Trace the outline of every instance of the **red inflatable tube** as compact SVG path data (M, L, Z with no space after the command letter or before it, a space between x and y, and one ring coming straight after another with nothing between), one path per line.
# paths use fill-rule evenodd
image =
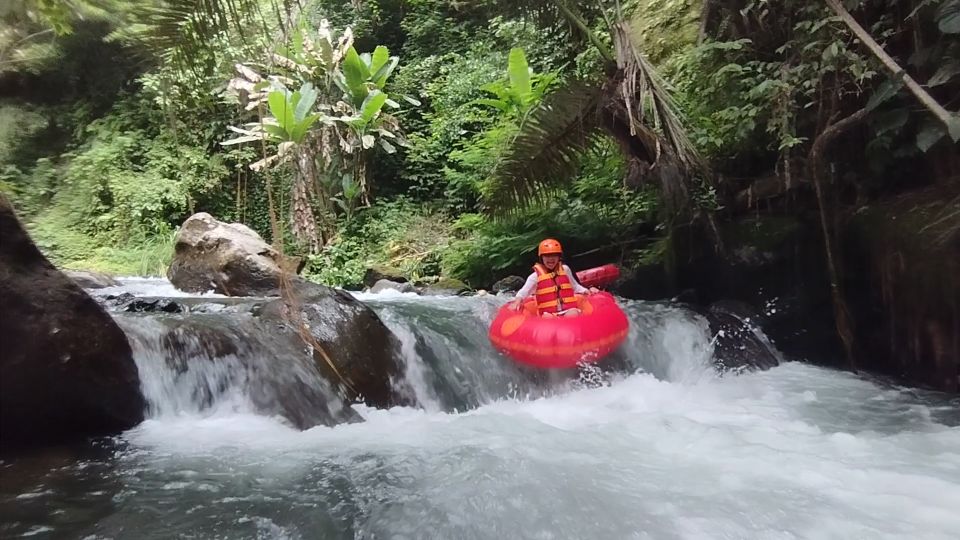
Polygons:
M496 348L519 362L541 368L571 368L580 363L596 362L615 350L625 340L629 324L626 316L609 293L602 292L592 295L578 297L578 304L583 314L575 317L542 318L538 315L532 298L526 301L520 311L513 310L508 303L499 310L489 330L489 338Z
M620 275L619 269L614 263L601 266L575 273L578 282L585 287L603 287L615 281Z

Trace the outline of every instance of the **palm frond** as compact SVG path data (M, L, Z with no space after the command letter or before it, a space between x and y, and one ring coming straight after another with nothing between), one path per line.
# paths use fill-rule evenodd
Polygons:
M136 33L136 40L157 56L171 56L189 63L189 59L209 47L209 42L231 31L246 40L253 31L268 37L271 26L283 29L289 26L291 17L299 8L299 0L270 0L266 2L259 0L163 0L158 4L145 4L137 10L137 19L145 22Z
M706 170L706 165L687 134L684 122L673 99L664 82L655 69L640 51L631 36L630 28L627 22L619 21L612 26L613 39L620 78L618 92L627 115L631 135L635 135L640 126L645 124L650 125L660 134L666 150L670 152L688 172L695 174Z
M494 215L502 216L517 208L537 201L542 202L577 175L583 153L592 147L601 126L600 106L603 94L600 88L580 82L573 82L551 94L540 107L527 117L511 144L506 155L494 170L483 189L484 206Z

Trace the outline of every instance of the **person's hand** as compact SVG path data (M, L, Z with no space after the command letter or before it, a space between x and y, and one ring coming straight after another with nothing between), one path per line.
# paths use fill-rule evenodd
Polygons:
M600 292L598 288L594 287L590 287L588 290L588 293L591 294L595 294L599 292Z
M518 298L510 302L510 308L515 311L520 311L520 310L522 306L522 299Z

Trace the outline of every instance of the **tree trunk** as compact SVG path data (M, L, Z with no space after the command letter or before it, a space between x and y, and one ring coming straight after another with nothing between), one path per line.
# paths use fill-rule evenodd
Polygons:
M700 17L700 25L698 34L697 45L700 45L707 38L714 10L714 4L713 0L704 0L702 5Z
M296 164L291 197L291 225L294 236L299 240L308 244L311 253L317 253L325 241L321 230L318 237L318 228L311 202L309 186L313 184L316 177L315 166L313 162L313 155L308 151L298 151L295 157Z
M823 162L825 153L831 143L838 137L864 119L869 112L865 107L849 116L828 126L816 139L811 149L809 159L811 172L820 211L820 219L823 236L837 332L843 344L849 367L853 369L857 369L854 341L854 327L845 298L842 285L843 270L841 265L840 248L835 233L835 203L829 198L826 168Z
M944 124L954 141L960 140L960 119L954 116L943 107L912 78L905 71L895 60L886 53L883 49L840 3L839 0L825 0L827 4L845 23L851 30L883 64L890 72L893 77L902 81L920 102Z

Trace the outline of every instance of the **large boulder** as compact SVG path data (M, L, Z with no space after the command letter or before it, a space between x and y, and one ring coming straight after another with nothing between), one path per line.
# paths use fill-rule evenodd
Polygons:
M98 289L110 287L119 286L120 282L105 274L89 271L65 270L64 273L81 287L85 289Z
M343 291L298 280L278 299L207 298L179 299L184 311L172 313L131 312L128 304L110 304L121 327L126 331L143 371L144 387L154 415L237 405L236 398L243 396L256 413L282 417L292 426L301 429L362 420L351 405L359 400L374 408L414 404L412 389L408 386L399 342L371 309ZM138 300L163 302L167 299L143 298Z
M96 435L116 433L135 425L143 419L144 405L138 374L126 337L110 316L72 280L54 267L35 246L19 222L11 205L0 195L0 342L4 348L0 360L0 445L15 446L64 441Z
M221 315L162 316L125 313L117 313L117 319L127 333L134 350L145 370L144 380L154 415L178 414L182 411L204 411L235 400L237 391L245 394L254 410L261 415L282 417L293 427L305 430L320 424L330 426L361 419L337 391L336 386L320 376L312 358L298 335L275 321L262 321L250 316L250 306L245 306L248 311Z
M386 407L411 404L412 393L403 386L404 369L399 353L399 343L373 310L346 292L316 284L300 281L294 287L290 298L271 301L263 305L258 314L260 319L275 329L279 334L294 340L310 350L317 368L326 379L339 386L349 401L361 400L369 406Z
M367 269L362 280L362 284L367 287L372 287L378 282L382 280L386 280L397 283L405 283L409 281L400 270L382 265L374 265Z
M172 284L179 289L189 292L201 292L212 291L230 296L278 296L281 269L291 273L298 273L302 268L302 261L297 258L285 257L267 243L253 230L242 224L221 222L206 213L198 213L187 219L176 236L175 253L167 274Z

